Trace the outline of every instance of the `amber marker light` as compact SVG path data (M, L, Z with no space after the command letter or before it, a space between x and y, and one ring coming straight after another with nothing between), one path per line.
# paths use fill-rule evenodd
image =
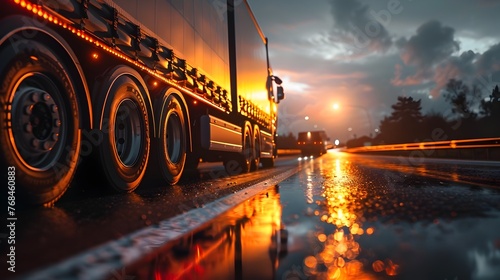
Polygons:
M457 147L456 141L454 140L453 139L450 143L450 147L454 149Z
M171 81L161 74L156 72L156 71L148 68L144 65L126 56L119 51L111 47L109 47L105 44L98 41L98 38L94 38L92 34L88 34L85 30L78 29L72 26L70 22L62 17L59 17L48 10L46 11L42 5L31 3L33 2L22 0L11 0L16 4L42 18L67 30L83 40L95 44L95 46L127 62L132 64L142 70L147 72L165 83L172 85L176 85L176 83ZM95 53L91 54L92 59L98 59L99 55ZM209 101L200 98L201 101L213 104ZM229 111L225 112L229 114ZM275 123L274 119L272 123Z

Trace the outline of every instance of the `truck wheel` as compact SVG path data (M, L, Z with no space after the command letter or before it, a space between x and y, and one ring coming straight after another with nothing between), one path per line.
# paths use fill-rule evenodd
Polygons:
M247 173L250 171L252 162L254 158L253 136L251 127L249 123L247 123L244 128L243 139L243 147L242 156L239 157L238 162L240 164L242 171L242 173Z
M274 158L263 158L259 161L261 162L263 167L265 168L269 168L274 167Z
M186 160L187 141L186 124L183 109L179 100L174 95L170 95L164 104L164 109L161 116L160 138L158 142L158 151L160 151L159 164L163 178L170 184L173 185L177 183L181 177L185 166Z
M261 144L260 137L260 132L259 127L255 124L253 131L253 158L252 163L251 170L258 170L260 163Z
M121 75L112 82L109 88L109 94L104 105L102 125L103 139L103 144L99 146L100 161L104 172L108 180L112 187L119 191L131 192L138 187L145 173L149 157L150 145L149 126L147 108L143 97L141 93L141 88L133 78L127 75Z
M8 45L0 50L0 102L2 109L0 116L0 161L1 169L4 174L15 175L15 190L19 197L18 202L24 201L30 204L49 204L57 200L67 189L76 170L80 149L79 112L74 85L67 73L67 69L52 55L52 51L33 40L24 44L20 44L16 50Z
M223 162L225 169L228 175L236 175L249 172L252 164L254 151L253 150L253 140L251 127L248 121L243 128L242 143L242 152L237 154L232 155L227 157Z

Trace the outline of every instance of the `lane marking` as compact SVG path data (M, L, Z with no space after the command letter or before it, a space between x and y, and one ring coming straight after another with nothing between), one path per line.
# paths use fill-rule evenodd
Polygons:
M146 256L153 254L169 243L208 223L213 219L236 206L299 172L302 166L298 166L241 190L233 194L216 200L200 208L196 208L172 218L129 234L117 240L110 241L95 248L76 255L49 267L35 271L20 277L21 279L108 279L115 272L120 271L125 267L136 263Z

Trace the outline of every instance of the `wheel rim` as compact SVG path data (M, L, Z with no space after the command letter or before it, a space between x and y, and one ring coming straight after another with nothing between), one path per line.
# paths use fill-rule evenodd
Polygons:
M249 131L247 131L245 135L244 152L243 150L244 157L248 164L250 162L252 155L252 141L251 136Z
M14 93L12 101L12 124L10 141L18 157L26 167L36 171L42 171L47 170L56 164L63 150L62 140L66 137L65 133L66 129L67 119L64 109L64 105L61 92L48 76L42 73L29 73L20 78L14 89Z
M123 165L130 167L134 165L140 157L142 145L143 145L142 140L143 129L141 115L139 108L135 102L131 99L124 99L119 104L115 114L114 141L118 157Z
M167 157L169 161L175 164L180 162L183 151L182 144L183 139L182 128L183 130L181 121L179 117L176 113L170 113L166 122L165 137L165 150L167 153Z
M257 133L255 133L255 139L254 143L255 151L255 158L258 160L260 157L261 147L259 134ZM255 131L257 131L256 129Z

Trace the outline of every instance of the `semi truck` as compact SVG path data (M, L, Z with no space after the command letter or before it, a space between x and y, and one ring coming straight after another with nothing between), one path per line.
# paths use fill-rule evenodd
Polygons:
M318 130L316 131L303 131L298 133L298 137L297 142L298 146L301 151L302 156L306 156L315 155L319 156L326 153L329 145L330 138L327 136L326 131L322 130Z
M167 186L176 184L186 170L195 169L200 161L222 162L229 174L248 172L262 167L273 167L276 155L277 105L284 97L282 81L273 74L268 55L268 41L258 24L247 1L239 0L1 0L0 19L0 121L0 165L11 196L18 201L39 205L53 203L62 196L69 186L82 161L95 165L105 176L108 185L121 192L133 192L149 174L160 176Z

